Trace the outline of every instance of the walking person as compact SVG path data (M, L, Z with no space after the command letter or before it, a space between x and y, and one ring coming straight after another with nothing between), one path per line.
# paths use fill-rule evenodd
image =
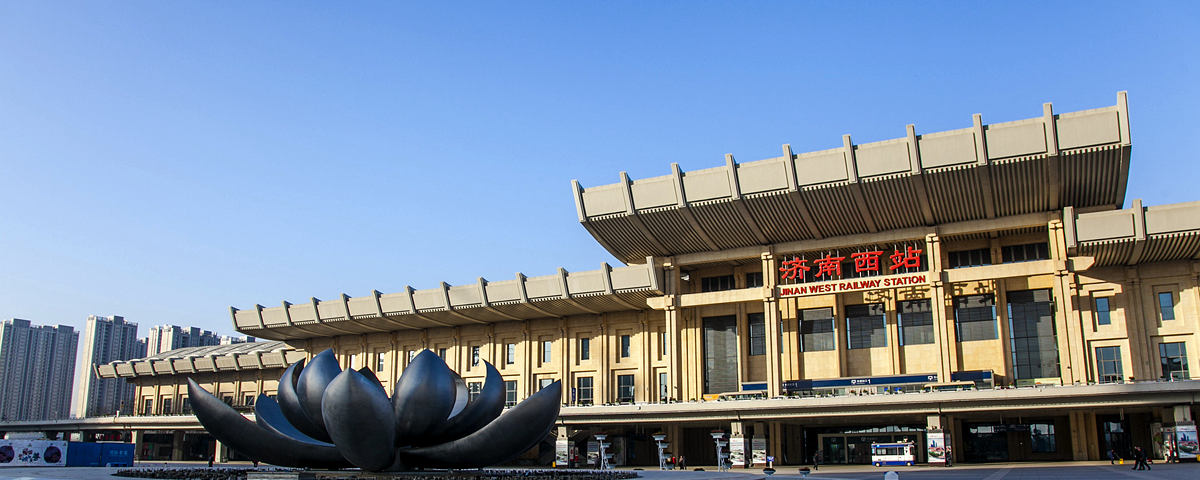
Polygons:
M1140 447L1134 447L1135 465L1134 470L1151 470L1151 468L1147 462L1147 455L1144 450Z
M1110 459L1110 465L1116 464L1117 456L1115 449L1110 449L1107 454L1108 454L1108 458Z
M819 466L823 460L823 450L817 450L813 457L813 470L815 471L819 470Z

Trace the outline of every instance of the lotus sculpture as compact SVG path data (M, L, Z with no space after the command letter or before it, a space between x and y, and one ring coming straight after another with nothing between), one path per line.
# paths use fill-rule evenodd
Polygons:
M369 368L341 370L331 349L315 355L306 367L303 360L287 367L279 381L278 401L260 393L255 403L256 422L252 422L188 378L189 393L196 418L214 438L252 459L280 466L332 469L354 467L372 471L395 471L419 468L477 468L500 464L518 456L546 437L558 416L562 384L557 380L504 413L505 395L503 379L492 364L485 362L486 378L477 398L469 399L466 383L435 354L427 349L415 356L402 374L390 399L374 373Z

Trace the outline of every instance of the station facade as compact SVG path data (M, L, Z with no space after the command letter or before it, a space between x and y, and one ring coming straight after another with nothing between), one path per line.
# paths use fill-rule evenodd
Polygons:
M560 427L522 461L545 464L556 458L586 464L595 433L607 433L617 465L658 465L653 433L666 433L670 452L695 465L715 465L712 431L726 432L747 465L773 457L778 465L807 464L819 450L825 463L869 463L871 443L913 441L920 461L937 461L924 446L939 438L958 462L1103 459L1110 449L1123 455L1135 446L1185 458L1196 452L1194 414L1200 383L1189 379L1200 352L1200 202L1124 208L1131 153L1126 95L1121 91L1114 106L1060 114L1046 104L1040 117L986 125L978 114L965 129L919 135L911 124L903 138L856 145L847 134L836 149L796 154L785 144L780 157L738 164L729 154L721 167L685 172L673 164L668 175L585 188L574 183L578 219L597 241L626 265L453 285L230 310L237 331L276 342L190 349L98 367L99 377L124 377L138 386L136 416L126 420L143 458L182 459L214 453L212 443L189 414L186 377L249 413L257 394L274 395L283 366L331 347L345 368L371 367L389 391L417 351L432 349L475 390L483 383L485 360L500 369L510 405L557 379L564 382Z

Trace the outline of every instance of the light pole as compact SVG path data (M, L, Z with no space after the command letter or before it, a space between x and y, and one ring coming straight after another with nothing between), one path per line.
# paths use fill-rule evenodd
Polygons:
M607 447L611 446L611 444L605 441L607 434L597 434L593 436L598 441L599 455L599 467L601 470L605 470L609 468L609 457L613 454L607 453Z
M718 471L724 471L728 470L726 461L725 461L728 456L724 451L724 447L729 443L724 439L725 435L723 431L717 430L717 431L710 432L715 444Z
M665 442L667 435L663 433L657 433L651 436L655 440L658 451L658 455L660 470L666 470L666 459L664 454L664 450L669 447L669 443Z

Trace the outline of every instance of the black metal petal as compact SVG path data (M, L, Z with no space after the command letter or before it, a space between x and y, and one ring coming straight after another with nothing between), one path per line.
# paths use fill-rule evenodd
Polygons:
M349 465L336 448L297 441L291 438L261 427L250 421L204 389L189 377L188 382L189 397L194 412L198 420L213 437L235 450L260 461L281 466L315 468L343 468Z
M365 470L380 471L391 465L395 452L394 416L391 403L378 381L367 377L351 369L347 369L337 376L326 388L322 401L322 413L327 429L337 448L348 461Z
M307 436L323 442L329 442L329 437L322 424L317 424L310 418L301 404L296 388L300 376L304 368L304 359L289 366L284 372L280 379L278 387L278 402L281 410L289 423Z
M484 384L475 400L469 403L462 412L452 417L437 431L431 434L428 442L421 442L422 445L431 445L461 438L478 430L494 420L502 413L505 401L503 378L492 364L485 361L486 376Z
M483 428L461 439L434 446L399 450L399 459L402 464L447 468L476 468L499 464L512 459L534 446L548 434L558 416L561 399L561 382L556 381L528 398Z
M259 426L291 438L298 441L331 447L332 444L316 440L300 431L288 421L276 401L268 396L261 394L257 398L254 405L256 422Z
M356 371L361 374L368 379L372 381L376 384L382 389L383 387L382 382L378 378L374 372L368 367L364 366Z
M330 438L326 429L327 423L322 419L321 403L323 393L330 382L342 371L331 349L326 349L313 357L300 374L296 386L296 391L300 405L305 413L314 425L320 429L320 435L313 437L319 439Z
M455 372L451 371L455 387L455 401L450 413L448 414L448 418L452 419L463 411L469 402L469 392L465 381Z
M424 350L413 358L397 383L393 394L392 401L395 418L396 438L397 445L411 445L420 443L423 438L445 422L454 406L456 390L451 372L442 359L429 350Z

